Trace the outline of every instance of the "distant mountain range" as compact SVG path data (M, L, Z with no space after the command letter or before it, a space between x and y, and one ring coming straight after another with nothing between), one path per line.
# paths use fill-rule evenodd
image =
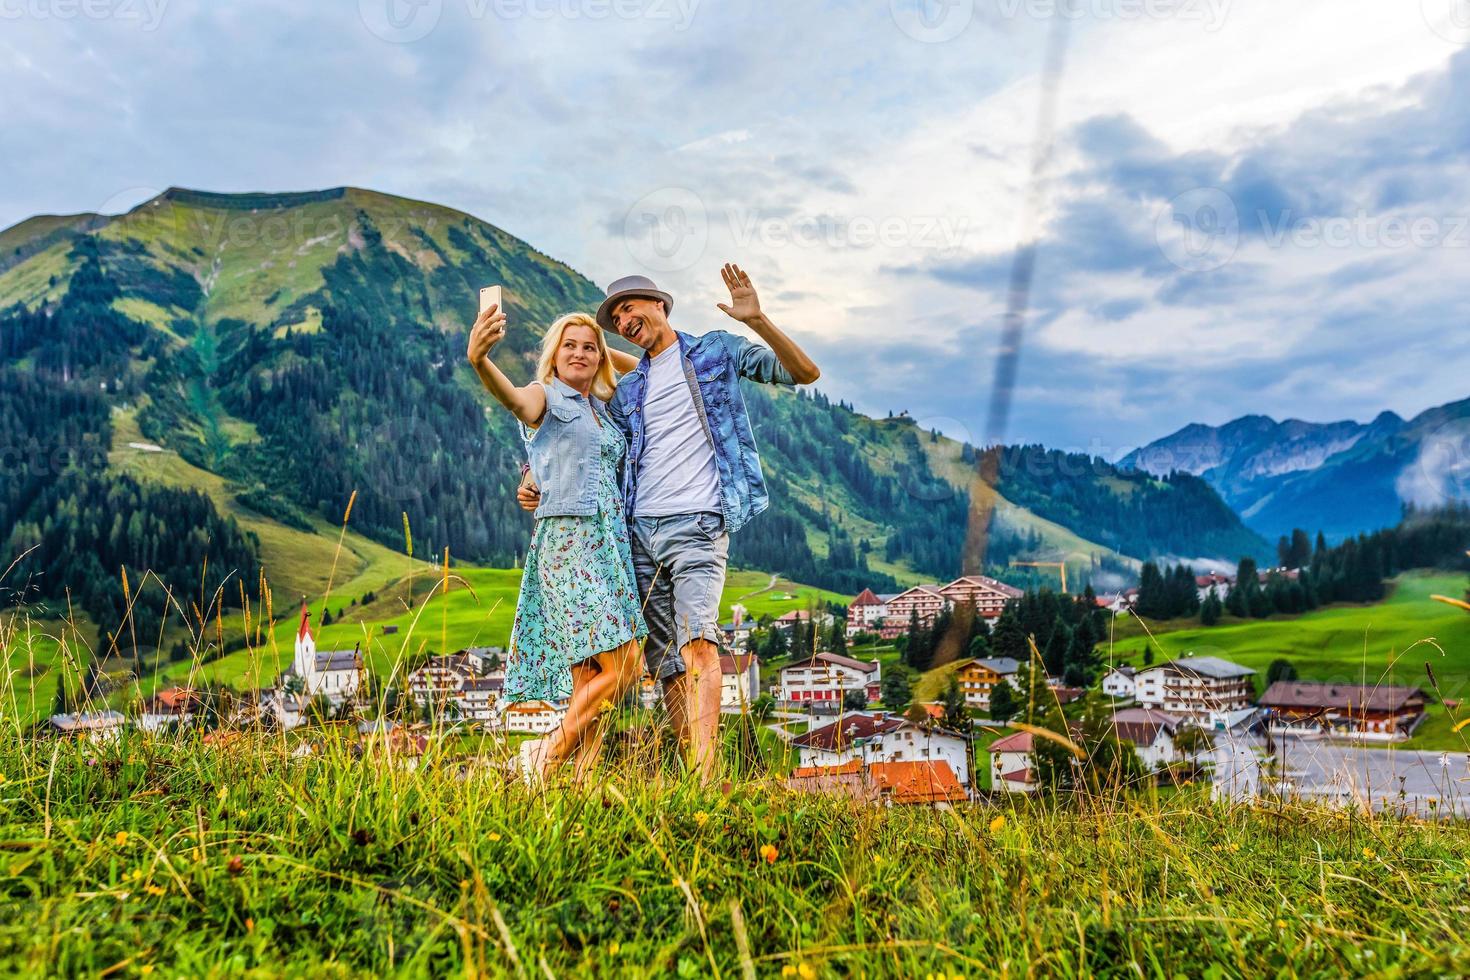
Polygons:
M513 326L496 359L518 380L528 379L544 328L565 311L594 309L602 294L591 280L486 221L440 206L351 187L296 193L223 194L174 188L121 215L38 216L0 232L0 437L35 458L69 463L33 467L0 487L0 539L10 556L35 547L26 572L55 596L85 592L93 609L114 607L118 565L183 567L212 540L243 530L235 549L254 548L267 575L306 591L333 560L337 526L352 495L351 529L378 545L402 549L411 523L416 555L511 567L525 547L530 524L511 499L523 448L508 414L491 405L464 362L465 336L480 285L504 283ZM736 537L733 561L845 592L947 578L959 572L974 450L900 418L871 419L826 396L750 387L752 415L772 489L772 510ZM1188 475L1157 481L1092 460L1018 446L1003 465L988 558L1003 574L1014 556L1124 569L1156 554L1233 560L1269 551L1205 482ZM127 499L150 500L148 485L171 488L156 506L209 516L211 531L168 534L107 510L112 484L127 484ZM65 532L84 512L112 545L103 560L60 572L58 562L93 545ZM692 333L732 324L680 321ZM348 541L367 560L373 549Z
M1206 479L1251 528L1272 539L1299 527L1313 533L1321 529L1331 540L1396 524L1405 505L1429 507L1470 499L1470 398L1427 410L1408 421L1389 411L1364 424L1351 421L1312 423L1293 419L1280 422L1261 415L1245 416L1221 426L1191 425L1126 455L1118 464L1158 475L1183 471Z

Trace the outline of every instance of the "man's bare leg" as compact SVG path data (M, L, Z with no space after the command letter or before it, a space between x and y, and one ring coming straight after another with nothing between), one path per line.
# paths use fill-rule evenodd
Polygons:
M688 679L688 673L681 672L663 680L663 698L670 725L675 734L681 751L685 750L689 744Z
M685 699L691 768L703 782L710 782L718 778L720 757L718 735L721 693L721 673L718 647L712 642L703 638L692 641L683 648L682 655L687 667Z

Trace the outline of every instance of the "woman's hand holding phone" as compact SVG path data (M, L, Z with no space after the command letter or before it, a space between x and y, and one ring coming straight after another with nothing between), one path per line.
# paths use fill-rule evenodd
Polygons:
M504 338L507 318L497 305L492 304L479 314L470 332L467 355L471 365L478 365L489 353L492 348Z

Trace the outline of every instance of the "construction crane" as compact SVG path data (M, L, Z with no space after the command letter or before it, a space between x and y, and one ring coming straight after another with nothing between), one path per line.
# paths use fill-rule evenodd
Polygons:
M1047 567L1060 569L1061 593L1064 595L1068 594L1067 583L1067 567L1065 562L1018 561L1013 559L1010 563L1011 566L1038 567Z

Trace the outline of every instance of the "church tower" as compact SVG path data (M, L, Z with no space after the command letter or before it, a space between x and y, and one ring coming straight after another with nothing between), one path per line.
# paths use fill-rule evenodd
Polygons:
M313 636L310 628L308 607L303 599L301 610L300 624L296 638L293 662L293 671L301 680L305 691L309 693L314 686L315 676L316 649Z

